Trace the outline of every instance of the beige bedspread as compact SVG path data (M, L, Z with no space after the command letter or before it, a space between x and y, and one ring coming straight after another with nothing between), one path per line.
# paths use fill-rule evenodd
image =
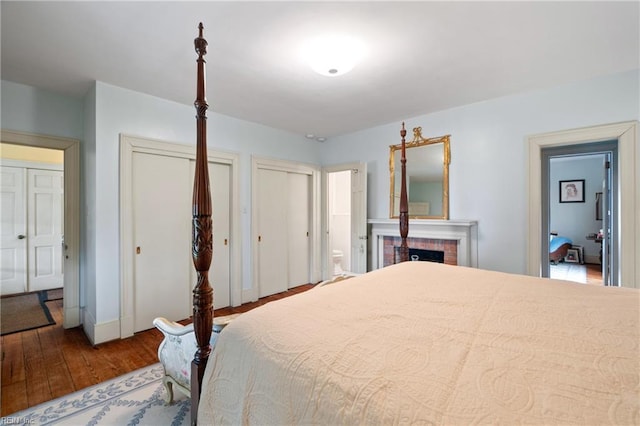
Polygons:
M571 424L640 424L639 290L601 287L422 262L406 262L271 303L240 316L221 333L206 372L199 414L200 424L232 424L283 425L290 424L345 425L406 424L519 424L542 425Z

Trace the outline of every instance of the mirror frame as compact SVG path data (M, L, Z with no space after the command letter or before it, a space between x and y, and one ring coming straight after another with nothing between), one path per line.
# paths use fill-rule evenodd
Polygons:
M451 161L450 148L450 135L446 135L438 137L424 138L421 133L423 128L416 126L413 130L413 139L405 144L405 149L438 144L443 143L443 202L442 215L434 216L413 215L409 212L409 219L434 219L449 220L449 165ZM393 219L400 217L394 214L394 198L395 180L394 176L395 162L395 152L402 150L402 144L390 145L389 167L390 171L390 204L389 217ZM407 156L409 153L405 151Z

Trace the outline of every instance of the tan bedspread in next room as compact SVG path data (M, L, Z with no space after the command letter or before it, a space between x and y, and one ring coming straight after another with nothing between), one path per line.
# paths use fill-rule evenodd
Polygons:
M199 417L199 423L276 425L295 424L512 424L550 425L563 424L640 424L639 290L601 287L422 262L407 262L271 303L240 316L220 336L205 374Z

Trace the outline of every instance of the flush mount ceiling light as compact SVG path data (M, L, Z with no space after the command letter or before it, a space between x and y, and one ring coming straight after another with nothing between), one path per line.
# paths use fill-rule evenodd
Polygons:
M361 58L363 56L364 48L361 42L350 36L344 36L332 35L330 36L318 37L309 41L304 48L304 54L309 64L313 70L322 75L333 77L342 75L352 70Z

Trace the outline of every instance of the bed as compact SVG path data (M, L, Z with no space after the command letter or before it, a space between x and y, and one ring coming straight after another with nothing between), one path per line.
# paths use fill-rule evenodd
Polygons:
M554 233L550 234L549 251L549 260L555 264L556 264L563 260L572 246L572 240L566 237L560 236Z
M296 424L640 424L639 319L640 292L634 289L602 287L426 262L404 262L267 304L239 316L219 334L214 351L208 343L213 322L212 291L207 276L211 258L211 204L206 162L206 101L204 95L204 59L206 48L201 26L195 43L198 55L197 140L196 176L194 186L193 255L199 281L194 291L194 326L198 348L192 364L192 421L204 424L250 424L269 425ZM406 260L408 225L403 151L400 218L401 260Z
M221 333L205 375L199 417L207 424L316 424L320 425L395 424L638 424L639 414L638 292L632 289L590 286L426 262L404 262L269 304L240 316Z

